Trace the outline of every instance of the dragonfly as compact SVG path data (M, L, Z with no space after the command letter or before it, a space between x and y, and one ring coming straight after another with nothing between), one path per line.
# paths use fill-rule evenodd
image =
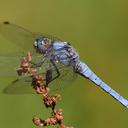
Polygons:
M77 52L70 43L49 35L37 33L32 32L22 27L15 24L10 23L9 21L5 21L0 23L0 35L1 35L6 38L13 44L18 47L22 49L18 50L13 50L0 52L1 57L0 58L1 60L2 58L3 65L0 65L1 66L8 64L8 66L6 66L6 70L4 67L2 70L3 71L1 75L10 75L10 76L14 75L14 67L18 64L14 62L19 60L16 59L24 53L29 51L33 53L34 59L31 63L33 67L39 69L40 73L45 74L45 77L50 79L46 79L46 84L51 87L53 82L56 81L61 78L64 79L61 81L65 81L69 82L74 81L75 77L78 75L80 75L87 79L88 79L102 89L109 94L124 106L128 109L128 100L114 90L107 84L102 80L89 68L87 64L80 60L79 54ZM5 90L5 92L11 91L15 90L16 86L28 86L28 84L31 84L31 78L32 77L23 75L24 76L19 76L19 78L12 82ZM11 55L12 59L9 59Z

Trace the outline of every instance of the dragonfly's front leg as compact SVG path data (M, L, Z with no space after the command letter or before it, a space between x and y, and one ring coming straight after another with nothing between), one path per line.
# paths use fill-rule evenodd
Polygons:
M44 62L45 61L38 63L30 62L30 64L32 64L31 68L34 68L41 67L41 66Z
M47 70L46 75L46 85L47 85L52 81L59 77L60 75L59 69L57 67L53 60L50 60L51 63L55 69L55 70L57 74L56 76L52 77L52 70L50 69Z
M40 61L39 63L30 62L31 65L32 63L32 66L30 67L34 68L41 67L45 60L46 59L45 56L43 56Z

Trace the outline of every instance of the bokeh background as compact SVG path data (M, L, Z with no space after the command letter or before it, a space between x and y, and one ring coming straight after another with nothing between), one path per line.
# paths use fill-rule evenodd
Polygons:
M128 0L78 0L24 0L0 0L0 21L8 20L14 23L22 26L33 31L41 32L56 36L66 41L69 41L78 51L82 60L88 64L91 69L95 72L114 89L124 96L124 97L128 98L128 67L127 69L128 61ZM112 128L124 128L128 127L128 112L126 108L125 108L110 96L92 83L88 80L81 77L77 77L79 78L70 86L59 92L62 96L62 101L58 103L57 107L63 109L64 113L64 121L66 125L73 126L76 128ZM50 110L45 108L42 103L41 97L37 95L6 95L2 93L2 89L14 78L0 76L0 81L0 128L28 128L35 127L32 122L32 117L36 115L45 118L50 114ZM0 47L6 44L7 40L0 36ZM9 50L8 48L5 50Z

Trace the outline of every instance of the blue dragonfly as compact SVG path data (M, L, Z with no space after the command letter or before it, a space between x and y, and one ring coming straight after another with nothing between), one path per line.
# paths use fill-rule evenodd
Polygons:
M14 50L10 51L6 51L0 52L1 58L0 56L1 61L2 59L3 65L8 64L8 66L7 67L2 69L2 75L14 75L15 73L14 67L15 67L19 64L15 61L20 62L17 60L21 57L20 56L29 51L31 52L34 57L33 62L32 60L31 66L37 68L41 74L44 74L46 78L46 85L50 86L51 88L53 82L58 80L59 79L64 79L60 81L63 81L70 82L74 80L78 74L88 79L101 88L113 97L123 105L128 108L128 100L126 99L114 90L97 76L85 63L81 61L77 52L76 51L69 42L66 42L54 37L48 35L36 33L34 33L28 30L17 25L11 23L7 21L0 23L0 34L2 35L9 40L15 45L21 49L17 51ZM5 88L4 92L7 93L12 92L17 88L21 86L22 87L26 87L31 84L31 77L24 74L20 76L7 87ZM10 59L10 56L12 56L12 59Z

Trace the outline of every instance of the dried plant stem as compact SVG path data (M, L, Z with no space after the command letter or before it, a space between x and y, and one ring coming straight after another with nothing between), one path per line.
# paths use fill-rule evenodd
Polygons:
M38 117L34 117L33 119L33 123L38 126L44 128L45 126L54 125L58 125L59 127L60 128L74 128L72 127L68 127L64 125L63 120L63 116L62 109L55 109L56 104L59 99L60 101L60 95L56 95L50 96L49 94L49 90L48 86L45 85L45 80L44 76L40 75L37 70L36 68L32 68L30 65L31 59L32 61L32 56L30 52L29 53L28 51L27 56L26 56L22 58L20 66L17 70L18 75L22 75L22 73L26 73L30 75L32 78L32 82L34 90L35 88L36 93L41 95L43 99L43 102L46 107L47 108L51 108L52 110L52 112L51 116L44 120L42 120L42 119Z

